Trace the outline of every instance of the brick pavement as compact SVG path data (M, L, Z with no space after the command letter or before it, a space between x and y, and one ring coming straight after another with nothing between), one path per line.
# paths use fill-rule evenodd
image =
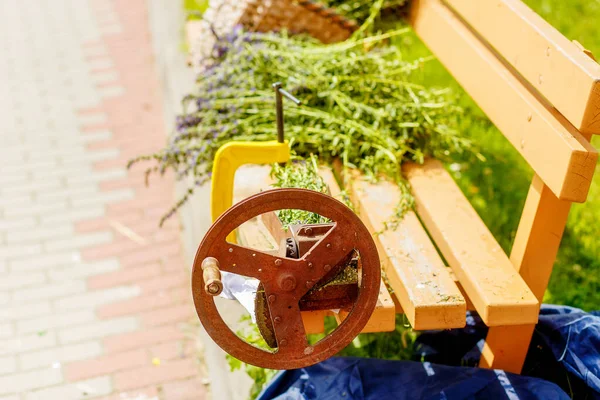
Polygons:
M189 290L189 274L182 257L179 226L174 219L158 230L157 219L173 203L174 183L171 178L155 179L147 189L143 184L143 170L126 171L124 164L133 156L160 148L166 139L158 80L154 70L146 6L144 0L41 0L34 2L3 0L0 4L0 325L0 400L65 399L203 399L206 392L199 369L194 340L189 338L189 322L195 320Z

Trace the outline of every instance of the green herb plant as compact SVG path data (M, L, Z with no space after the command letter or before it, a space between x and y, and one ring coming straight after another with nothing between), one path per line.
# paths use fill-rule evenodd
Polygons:
M306 160L300 157L293 157L292 161L283 165L277 164L273 164L271 172L271 176L274 180L273 187L280 188L301 188L308 189L322 193L331 194L331 190L319 173L319 161L317 157L311 154ZM285 209L277 211L277 215L285 230L292 224L316 224L329 222L328 219L318 214L302 210ZM341 191L336 198L353 210L347 191Z
M346 18L354 20L361 23L368 19L371 13L373 4L373 0L321 0L319 2L331 8L335 8L338 13ZM398 9L404 6L408 3L408 0L385 0L382 5L382 10L393 9Z
M314 153L326 164L338 158L345 168L357 169L373 180L385 176L398 184L405 193L409 193L401 174L400 165L406 161L422 163L427 156L443 158L470 150L471 142L454 128L461 113L449 91L413 83L410 77L432 58L428 57L405 60L399 46L388 46L389 41L400 38L409 32L409 28L401 28L374 35L359 34L344 42L325 46L308 37L290 37L285 33L252 33L239 30L220 40L213 54L213 65L198 77L195 89L183 101L186 112L178 117L177 130L165 148L153 154L141 156L131 161L151 160L155 163L146 173L173 171L182 180L191 175L195 178L186 195L163 217L161 223L184 204L196 185L201 185L209 181L214 155L220 146L233 140L246 141L263 141L276 139L276 117L272 82L281 81L286 89L302 100L303 106L285 107L286 138L297 156L305 158ZM412 203L408 201L399 205L398 214L402 214ZM373 24L372 18L364 26ZM381 8L382 0L375 5Z

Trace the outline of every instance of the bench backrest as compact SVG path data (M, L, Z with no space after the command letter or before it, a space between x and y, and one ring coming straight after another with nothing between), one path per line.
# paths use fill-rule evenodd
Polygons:
M600 66L523 4L520 0L451 0L444 2L437 0L421 0L414 3L411 21L418 34L500 130L527 161L544 182L562 200L585 202L598 155L584 135L600 131Z
M418 35L530 165L535 172L511 255L511 260L540 301L546 288L565 225L571 202L585 202L598 158L596 150L589 143L591 135L600 132L600 65L579 45L570 41L519 0L413 0L409 20Z

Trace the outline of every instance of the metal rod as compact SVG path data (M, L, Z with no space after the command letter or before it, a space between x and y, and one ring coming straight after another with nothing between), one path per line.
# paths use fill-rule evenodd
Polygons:
M301 101L285 90L281 88L280 87L279 92L281 94L293 102L298 106L301 105Z
M277 82L272 85L275 91L276 99L276 112L277 134L277 138L278 142L283 143L284 141L284 126L283 103L283 96L295 103L297 106L301 105L301 101L288 92L282 88L281 82Z
M281 82L277 82L272 85L275 91L276 99L276 112L277 134L277 139L279 143L284 143L284 127L283 112L282 95L280 91L281 87Z

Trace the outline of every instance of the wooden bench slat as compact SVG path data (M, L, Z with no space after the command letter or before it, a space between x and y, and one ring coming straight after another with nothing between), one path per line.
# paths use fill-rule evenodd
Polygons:
M582 133L600 133L600 65L583 52L576 44L569 40L521 1L517 0L445 0L449 5L526 79L542 94Z
M382 278L380 292L375 310L367 323L361 332L364 333L392 331L395 329L395 323L396 307L386 286ZM318 172L324 181L329 187L331 196L341 201L342 192L331 169L324 167ZM348 313L341 310L339 313L335 314L336 320L340 323L344 320Z
M529 324L538 322L539 302L515 269L507 256L451 177L438 160L429 160L422 166L411 164L404 164L403 170L413 189L419 215L444 256L452 268L479 314L488 326Z
M419 36L477 103L556 195L562 200L582 202L586 199L598 156L596 151L582 135L557 111L548 109L530 92L520 79L511 73L507 68L457 17L452 11L438 0L413 0L410 21Z
M352 179L351 194L362 220L375 235L375 239L387 278L409 321L415 330L438 329L446 329L464 327L466 322L466 302L459 289L450 275L451 270L445 265L414 212L407 213L394 229L385 229L385 223L393 219L395 209L400 199L400 191L395 184L384 181L374 184L357 176Z
M382 282L376 307L377 317L374 313L360 333L373 333L394 331L396 327L395 320L396 310L394 302L383 281ZM341 324L349 314L347 311L341 310L336 314L334 313L337 323Z

